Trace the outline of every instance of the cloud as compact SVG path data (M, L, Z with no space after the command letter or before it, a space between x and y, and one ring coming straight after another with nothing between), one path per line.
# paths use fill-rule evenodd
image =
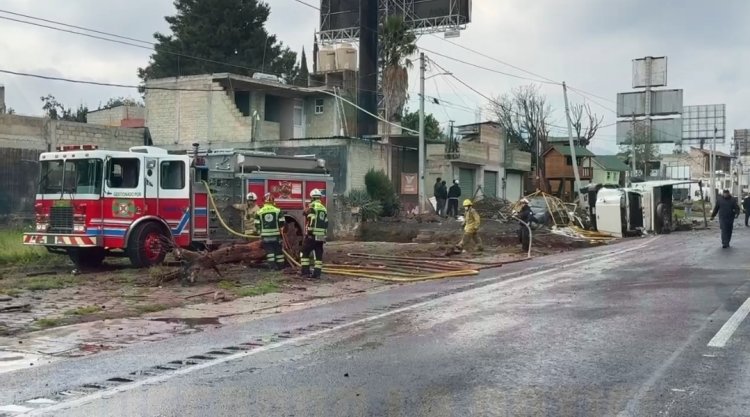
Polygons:
M570 102L589 102L596 111L606 116L605 123L613 122L616 93L631 91L631 60L638 57L665 55L669 57L669 88L684 88L685 104L727 103L729 129L748 127L743 117L750 109L745 99L750 91L750 74L743 69L750 67L750 29L743 23L750 10L750 1L728 0L719 4L701 0L665 1L548 0L518 1L473 0L473 21L455 42L530 71L606 98L585 98L571 90ZM149 51L2 20L0 27L0 68L132 84L137 83L136 69L148 63ZM7 0L2 8L142 39L151 40L154 32L169 32L163 16L174 12L171 2L146 0L119 2L80 0L75 2ZM8 103L22 113L41 114L39 96L51 93L69 105L84 103L93 107L113 96L138 94L133 91L111 88L84 86L0 75L0 83L6 84ZM305 47L312 68L312 38L319 21L318 12L293 0L272 0L268 29L295 52ZM454 104L450 107L428 103L426 108L443 123L453 119L458 124L475 122L477 109L487 108L487 101L449 77L438 76L426 82L426 94ZM487 96L497 96L529 82L508 77L428 54L430 58ZM419 45L455 58L531 78L538 78L446 42L438 34L420 36ZM564 125L562 90L558 86L542 85L542 89L555 109L553 116L555 124ZM594 149L616 151L614 126L603 130L594 142ZM417 109L418 65L410 73L410 108ZM434 65L428 69L430 75L441 72Z

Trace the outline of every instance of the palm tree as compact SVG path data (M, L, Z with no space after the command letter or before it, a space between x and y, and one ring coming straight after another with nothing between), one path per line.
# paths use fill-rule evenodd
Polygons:
M382 27L380 43L382 47L382 61L383 69L382 82L386 113L385 116L388 121L400 119L405 104L408 96L408 70L414 65L410 58L417 50L415 34L409 30L402 16L393 15L387 18Z

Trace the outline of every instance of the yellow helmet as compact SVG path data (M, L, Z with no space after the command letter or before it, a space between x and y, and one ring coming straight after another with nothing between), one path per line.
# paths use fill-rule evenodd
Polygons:
M471 200L469 199L465 199L463 202L463 206L466 207L472 206L473 204Z

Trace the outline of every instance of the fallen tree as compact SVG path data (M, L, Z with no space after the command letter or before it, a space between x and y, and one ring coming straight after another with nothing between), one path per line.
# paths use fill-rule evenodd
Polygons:
M165 274L160 278L160 282L164 282L179 277L183 284L188 283L194 283L197 276L208 270L212 270L222 277L217 265L232 263L238 263L255 264L263 262L266 257L266 253L258 239L249 243L235 244L218 248L212 251L193 251L176 247L173 248L174 255L182 264L180 270Z

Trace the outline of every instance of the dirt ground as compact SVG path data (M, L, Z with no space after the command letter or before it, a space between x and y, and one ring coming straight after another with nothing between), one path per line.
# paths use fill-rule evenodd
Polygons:
M179 268L174 263L145 270L130 267L126 260L114 258L97 270L73 274L73 267L63 256L48 265L0 269L0 336L11 336L78 323L143 316L170 309L206 303L226 303L236 299L278 293L290 295L284 302L295 304L321 298L337 298L386 286L387 282L358 278L328 276L321 282L299 279L291 269L283 273L236 264L219 266L221 277L212 271L203 271L194 283L184 287L177 279L164 282L162 277ZM362 224L362 242L331 242L326 245L325 265L355 265L372 264L370 260L350 257L349 254L367 254L430 258L442 258L461 239L461 226L457 221L451 219L440 222L390 221ZM523 258L517 236L517 226L490 220L484 223L481 233L485 249L481 254L468 252L452 255L450 259L501 262ZM584 246L558 236L539 231L533 247L534 257ZM257 305L257 309L274 308L268 305Z

